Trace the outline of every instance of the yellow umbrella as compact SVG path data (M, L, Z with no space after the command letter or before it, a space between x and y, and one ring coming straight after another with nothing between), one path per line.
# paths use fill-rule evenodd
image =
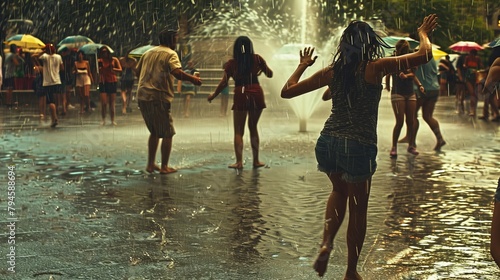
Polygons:
M436 48L433 48L432 50L433 56L435 60L439 60L443 57L449 54Z
M5 44L10 45L14 44L19 47L23 49L41 49L45 47L45 43L44 43L39 39L31 35L27 34L18 34L11 37L6 40Z
M32 54L35 54L43 52L43 49L22 49L23 52L28 52ZM5 54L10 53L10 48L4 48L4 52Z

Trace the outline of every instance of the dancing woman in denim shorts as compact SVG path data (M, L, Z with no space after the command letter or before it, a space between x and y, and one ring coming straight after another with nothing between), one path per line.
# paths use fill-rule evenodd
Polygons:
M362 279L357 270L357 264L366 233L368 200L371 186L371 179L376 169L377 141L377 125L378 109L382 88L382 78L388 74L394 73L420 65L432 59L432 47L428 35L437 25L437 17L433 14L424 18L422 25L418 29L420 47L418 51L406 55L384 58L382 47L386 45L367 23L360 21L353 21L344 31L336 54L331 65L315 73L310 77L299 82L301 76L308 66L313 65L317 57L313 56L314 48L306 48L300 52L300 63L283 88L281 94L282 98L292 98L325 86L329 87L332 99L332 113L327 120L316 145L316 154L319 170L326 173L333 185L326 209L324 225L323 238L318 256L314 264L314 268L320 277L326 272L329 257L333 246L333 241L346 213L347 203L349 203L349 223L347 231L348 263L344 279Z
M491 226L491 237L490 250L491 254L497 265L500 267L500 179L499 177L498 185L495 193L494 200L494 205L493 216ZM493 63L490 67L488 74L486 78L485 85L483 89L483 94L492 94L499 91L500 73L500 58L496 58Z

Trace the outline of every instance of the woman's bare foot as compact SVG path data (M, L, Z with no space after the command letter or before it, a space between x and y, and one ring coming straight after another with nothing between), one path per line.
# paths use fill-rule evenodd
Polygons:
M177 170L173 168L169 167L164 168L160 169L160 174L168 174L177 172Z
M253 164L253 168L258 168L266 166L265 165L265 163L259 162Z
M346 272L346 274L344 278L344 280L362 280L363 278L356 272Z
M149 173L153 173L155 171L160 171L160 167L158 165L154 165L152 166L148 166L146 169L147 172Z
M321 277L325 274L327 267L330 255L332 248L326 245L321 247L319 254L313 265L314 270L317 272L320 277Z
M440 151L442 146L446 145L446 143L442 138L440 141L439 139L435 147L434 146L434 150L438 152Z
M243 164L242 163L238 163L238 162L234 164L228 166L228 168L238 169L242 169L243 168Z

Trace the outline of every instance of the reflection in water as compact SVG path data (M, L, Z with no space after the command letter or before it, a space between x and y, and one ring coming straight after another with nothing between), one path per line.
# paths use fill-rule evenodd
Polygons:
M453 183L448 180L453 171L444 169L440 154L419 156L418 161L409 156L406 162L407 168L392 166L397 176L392 178L396 187L392 195L391 215L386 219L386 225L392 230L386 234L387 244L397 243L408 244L408 249L403 249L389 264L408 265L409 275L420 279L471 279L477 279L477 273L490 273L491 277L482 279L497 279L493 274L497 270L492 265L489 255L488 239L491 216L492 187L471 186L469 181L464 184ZM398 171L405 170L408 174Z
M58 271L69 279L313 279L312 260L316 256L321 235L325 199L331 190L331 184L325 175L317 171L313 150L317 133L297 134L295 122L289 120L287 105L276 102L263 117L261 124L262 153L270 168L256 170L245 169L237 174L226 166L233 156L230 125L222 129L218 117L179 119L179 134L174 145L173 160L181 167L180 172L166 176L148 174L143 171L147 132L139 115L123 117L124 127L98 127L99 115L93 115L95 126L62 126L56 130L41 128L37 131L26 129L15 130L22 118L0 114L11 126L1 132L0 162L3 166L14 163L18 174L16 204L19 208L20 252L25 257L19 260L20 278L31 279L34 271ZM448 118L445 110L439 118L448 133L445 153L432 153L434 138L419 140L420 155L416 157L401 153L396 161L388 158L390 138L380 132L380 153L369 205L368 231L360 262L362 274L367 279L499 279L500 273L488 253L492 199L498 177L498 140L490 140L497 135L488 128L470 127L469 120L458 121L455 115ZM335 277L345 271L345 224L339 233L328 270ZM381 112L380 129L391 130L394 124L389 100ZM321 130L324 117L312 117L310 128ZM218 107L207 108L205 99L200 114L218 113ZM120 141L110 142L113 137L127 140L130 145L124 148ZM70 116L64 120L69 123L78 117ZM6 200L0 197L0 204L6 206ZM451 97L449 110L454 110ZM87 129L89 137L81 137ZM326 103L324 112L331 108Z
M265 223L260 212L261 201L259 197L259 188L260 190L259 178L260 170L254 170L248 173L233 174L229 184L234 187L232 191L237 200L232 212L236 217L236 226L234 230L234 242L233 249L238 261L245 262L261 255L257 250L257 246L266 231L264 227Z

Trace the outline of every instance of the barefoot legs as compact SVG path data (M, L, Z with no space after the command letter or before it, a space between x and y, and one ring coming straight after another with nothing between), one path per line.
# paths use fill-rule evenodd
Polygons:
M333 240L339 229L345 215L347 202L349 202L349 222L347 231L348 265L344 279L362 279L357 272L357 265L366 234L368 200L370 191L371 182L371 178L363 182L355 183L347 183L341 177L341 173L332 173L328 176L333 184L333 189L329 197L325 214L325 222L323 234L323 239L320 252L313 266L319 276L323 276L326 271L329 257L333 244Z
M161 174L168 174L176 172L177 170L168 166L168 163L171 151L172 145L172 137L166 137L162 139L161 150L161 154L162 162L161 167L155 164L156 153L159 142L159 138L155 136L150 135L148 142L148 158L146 170L149 174L155 171L160 171Z

